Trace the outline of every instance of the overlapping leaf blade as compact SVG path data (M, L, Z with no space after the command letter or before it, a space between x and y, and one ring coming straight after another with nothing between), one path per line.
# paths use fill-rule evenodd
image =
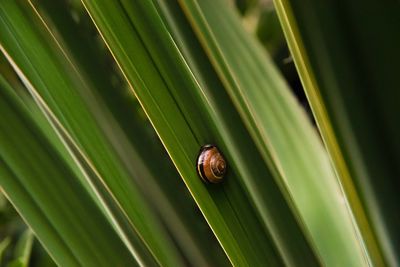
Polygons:
M3 1L2 6L2 46L15 65L19 68L20 74L32 85L31 92L41 104L44 109L48 108L48 116L54 119L53 124L57 125L59 119L61 135L63 127L69 132L65 136L71 135L70 142L80 158L92 172L93 183L110 207L111 212L116 212L118 226L126 229L121 232L127 239L133 239L127 242L132 243L131 250L136 250L137 241L135 235L139 235L147 246L144 250L149 249L157 261L167 265L176 266L181 264L176 249L163 230L142 194L135 185L130 173L123 161L118 156L115 151L116 147L112 147L101 127L110 127L110 125L104 125L104 121L99 120L99 116L107 117L107 112L101 112L96 97L88 88L90 84L78 72L71 58L66 58L67 54L60 50L56 43L46 31L41 31L40 22L34 19L33 10L25 3L20 5L12 1ZM133 252L140 260L151 264L153 260L144 254ZM143 251L143 247L137 250Z
M399 185L399 126L396 115L399 111L398 71L396 65L400 58L398 50L400 39L397 33L400 23L399 18L400 4L395 1L364 1L360 3L352 1L316 1L276 0L276 5L290 47L318 124L350 203L373 265L384 266L385 262L391 266L396 266L399 262L398 246L400 238L399 227L400 219L398 207L399 197L398 191Z
M276 70L257 44L253 43L250 37L240 30L239 22L230 11L223 16L218 15L224 7L222 1L179 1L185 10L201 40L229 94L238 110L264 159L272 168L276 168L275 178L286 190L306 227L306 231L311 235L312 241L326 265L347 265L358 266L365 263L362 248L352 223L352 216L346 209L345 200L342 195L340 187L335 178L334 172L316 134L307 120L304 113L290 94ZM320 227L325 227L327 234L321 234ZM336 257L339 249L341 258Z
M137 1L114 1L82 0L129 84L135 93L196 202L232 263L239 266L280 265L297 266L336 265L357 266L366 265L368 260L362 250L363 242L357 239L357 231L327 157L314 130L268 58L240 26L239 19L220 1L163 1L159 0ZM187 197L174 194L175 190L183 192L178 180L160 181L164 173L175 175L170 166L160 168L156 162L164 160L147 152L153 145L138 119L125 119L124 112L136 106L112 95L115 88L104 69L97 68L96 52L90 51L90 40L75 43L71 17L63 17L63 5L47 0L24 2L7 0L0 4L0 38L2 49L72 155L72 159L57 139L47 136L49 145L56 149L90 198L105 214L119 236L142 265L184 266L184 260L202 265L218 262L218 266L228 265L219 248L208 249L213 243L212 239L189 227L191 223L203 228L202 220L191 211L178 211L180 206L190 209L191 204L180 205ZM195 166L199 148L206 143L217 144L229 161L228 174L222 185L204 185L197 176Z
M201 123L205 118L200 115L195 122L192 115L192 123L198 131L194 137L192 129L188 127L186 120L171 94L163 79L168 79L167 82L170 86L174 80L174 76L160 76L159 71L154 64L150 54L142 44L140 37L132 26L130 16L126 14L124 10L128 10L145 15L134 20L142 26L147 23L160 23L159 17L150 3L126 3L125 9L118 4L110 2L84 1L86 6L100 31L106 40L129 82L135 88L135 92L172 158L199 206L228 255L233 263L241 265L251 265L269 262L276 264L276 260L281 261L273 253L270 243L265 235L260 235L263 231L259 221L254 219L254 215L239 185L235 180L231 179L220 188L205 187L197 175L195 165L198 152L200 148L205 142L207 132L205 128L207 122ZM174 66L171 70L187 84L192 84L191 76L181 76L180 69L182 62L170 62ZM184 106L185 112L194 114L195 102L191 99L186 98L187 103L194 104ZM157 56L158 64L164 64L162 71L167 71L165 63L160 55ZM169 38L167 34L160 35L156 34L145 38ZM200 132L204 133L202 141L195 140ZM171 47L170 45L156 52L160 53ZM240 210L242 216L238 217L235 213ZM131 4L138 4L134 10ZM148 7L150 11L145 11L144 6ZM269 259L265 257L271 252ZM152 15L155 20L149 20ZM153 29L159 33L160 29ZM208 135L210 141L213 137ZM244 229L242 225L247 225Z
M60 2L42 0L34 3L34 7L41 7L45 10L35 9L46 23L52 33L63 48L70 51L69 56L75 59L80 72L87 74L95 86L91 87L106 104L103 109L108 108L126 135L114 128L108 137L114 140L114 146L126 148L122 152L122 156L133 171L134 176L140 189L145 192L146 198L152 205L153 209L160 214L160 219L165 225L187 260L202 265L209 265L216 262L219 266L227 265L227 261L221 248L215 240L213 235L200 214L175 169L167 157L160 143L155 142L151 129L147 129L147 121L143 120L140 108L127 94L129 93L122 83L116 86L108 78L109 72L114 70L103 66L101 57L105 58L104 50L97 51L93 46L94 38L88 38L87 34L91 32L94 27L89 17L87 28L83 33L87 35L78 34L80 29L85 26L75 25L71 17L64 13L68 7ZM87 16L86 11L81 16ZM79 42L75 41L79 37Z
M107 266L114 264L122 266L129 265L135 266L136 262L116 233L100 209L71 169L65 161L65 155L61 154L47 139L45 135L37 125L27 109L12 91L3 78L1 78L0 105L2 117L0 121L1 129L1 185L9 198L31 227L38 237L42 241L57 263L72 266ZM86 223L81 223L83 218Z
M150 12L152 3L139 4L123 1L123 10L117 5L112 9L94 1L85 1L87 7L117 60L125 75L130 82L163 141L181 173L183 168L178 157L182 155L183 151L189 155L194 154L193 149L188 146L179 153L177 144L167 144L173 140L170 136L176 135L188 137L190 133L184 134L185 127L185 122L187 122L187 127L193 132L195 139L200 140L199 145L209 140L218 140L222 147L229 151L233 145L225 146L224 142L218 133L223 132L223 126L215 131L216 126L209 122L210 116L216 116L216 113L209 112L196 102L196 97L200 98L203 93L196 84L198 82L202 84L199 80L192 81L197 78L195 73L193 78L190 72L174 62L177 61L182 61L181 54L175 50L175 45L179 44L179 40L175 43L171 40L169 35L164 33L159 29L165 27L158 16L156 12ZM306 202L299 202L295 208L302 208L301 212L302 218L307 221L307 230L314 229L313 237L316 241L318 250L331 255L327 261L331 263L336 261L330 246L336 247L343 247L343 251L347 253L344 261L352 262L353 266L357 262L363 262L361 250L353 228L350 215L347 211L342 198L339 186L336 182L332 170L321 146L318 142L318 138L310 127L303 128L299 125L305 122L304 115L296 117L296 105L292 99L288 98L285 94L278 91L275 95L275 99L286 101L285 97L289 99L287 103L294 104L294 108L290 113L288 117L282 116L288 125L294 124L297 128L291 126L289 137L292 139L298 129L312 145L306 145L304 153L297 143L287 145L292 148L297 146L298 155L319 155L312 158L314 162L320 169L313 174L313 162L312 160L306 161L305 168L310 172L303 175L307 178L312 174L314 175L307 182L319 190L317 198L322 207L314 210L309 209L304 203L316 203L314 198L304 200L306 195L303 193L308 184L306 182L302 187L302 181L295 176L300 168L300 172L304 171L303 165L296 166L297 162L293 161L298 157L284 159L287 151L283 142L284 138L278 139L279 133L285 133L285 129L271 130L267 131L264 124L262 130L268 134L268 138L273 138L276 147L262 147L263 156L266 162L271 161L271 155L266 155L266 153L275 153L280 157L274 158L275 162L269 165L278 182L286 185L280 176L275 173L281 171L281 164L283 164L286 172L289 172L292 179L288 182L291 195L286 195L286 200L291 201L291 196L295 196L295 201L301 200ZM283 232L279 232L279 227L271 215L272 207L265 206L266 200L261 197L266 194L260 194L257 182L254 177L241 180L251 195L256 197L252 199L261 215L265 229L269 234L273 236L274 244L278 249L281 254L284 261L291 264L296 264L296 257L298 258L300 254L304 257L304 252L296 255L297 252L293 245L292 249L289 240L285 238ZM160 72L164 79L167 89L160 90L163 85L162 80L158 84L148 85L152 83L140 76L143 71L135 63L139 62L139 58L129 52L128 41L123 38L118 38L118 36L122 36L127 34L127 32L138 34L137 40L131 39L132 43L141 41L145 44L147 49L143 49L145 53L149 53L155 65ZM316 218L316 211L324 213L327 206L328 210L323 216L327 215L326 220L333 225L334 232L338 234L337 242L329 242L330 236L319 238L314 224L319 222ZM249 126L250 131L256 139L258 146L268 144L269 140L263 136L258 132L251 132L253 130L258 131L254 124ZM121 19L116 23L115 16L105 14L105 10L114 10L108 14L119 13L124 14L124 10L127 12L127 20ZM242 170L249 170L248 166L253 166L249 163L239 168L240 157L236 156L235 164L233 168L238 168L243 176L246 173ZM179 110L172 112L173 101L174 99L184 113L180 122L177 118L179 114ZM174 131L167 133L166 126L170 117L174 117ZM271 192L278 192L274 200L275 204L279 203L279 190L276 184L269 182L272 186ZM323 202L327 186L331 187L329 202ZM121 25L125 25L125 29L116 34L111 32L111 24L116 28L122 28ZM172 113L160 114L160 105ZM182 175L186 182L190 181L189 177L194 176L187 171L187 176ZM256 158L258 154L256 150L247 149L252 152L252 157ZM277 123L282 117L271 117L274 120L271 124ZM321 174L326 177L323 184L318 179ZM349 247L354 247L351 252L346 252L345 244ZM350 235L352 238L352 245L349 245L346 241ZM254 122L255 118L243 116L250 122ZM224 107L228 101L221 100L220 106ZM305 241L304 237L295 238L296 241ZM274 86L283 86L279 79ZM157 8L157 4L161 5L169 5L161 2L156 3L154 8ZM189 183L189 187L194 195L197 194ZM301 247L308 249L307 240ZM261 170L266 170L260 163L257 167ZM222 6L214 6L214 10L220 10ZM292 217L287 222L298 222ZM272 76L276 78L275 70L271 70ZM242 77L247 83L251 77ZM199 93L189 93L193 90L199 90ZM231 153L226 153L228 158L233 157ZM172 98L170 104L165 100L168 98ZM178 88L193 88L186 91ZM200 32L207 32L204 28L197 31ZM342 214L335 220L336 213ZM289 229L296 229L293 223ZM259 75L256 79L260 79L260 72L255 72ZM205 103L211 99L206 96ZM128 25L129 19L134 26ZM220 239L222 246L227 245ZM214 21L212 25L221 25ZM174 57L175 61L168 59L163 59ZM286 163L286 159L291 159L291 162ZM281 209L281 214L284 214L285 209ZM261 120L268 122L263 116ZM196 199L201 207L203 204ZM167 62L173 62L171 67ZM220 79L229 78L229 75L226 76ZM258 106L259 111L265 111ZM247 131L242 131L244 137ZM299 233L299 230L294 230L294 233ZM190 14L197 14L191 10ZM146 32L150 28L154 31ZM285 179L289 175L285 172ZM161 96L161 91L166 92ZM242 100L249 96L241 97ZM250 147L255 145L250 142ZM166 11L165 17L169 17ZM191 58L192 61L194 57L192 53ZM358 257L354 257L354 251ZM158 11L162 12L163 10L159 8ZM287 211L291 209L286 206ZM213 13L214 18L218 17ZM282 149L276 152L277 148ZM280 187L285 191L284 186ZM228 256L232 256L228 251ZM215 234L220 237L218 232ZM311 252L310 259L313 257ZM120 18L125 15L119 15ZM231 39L229 42L234 43ZM220 62L224 61L219 58ZM344 218L345 222L341 223ZM135 56L135 60L131 59ZM187 63L183 62L183 66ZM333 205L329 204L333 201ZM214 223L210 223L212 227ZM162 104L160 99L163 99ZM215 105L213 108L217 109ZM229 110L228 113L233 111Z
M29 229L26 229L21 235L16 245L16 246L13 257L14 258L9 264L10 267L28 267L32 249L34 238L33 232Z

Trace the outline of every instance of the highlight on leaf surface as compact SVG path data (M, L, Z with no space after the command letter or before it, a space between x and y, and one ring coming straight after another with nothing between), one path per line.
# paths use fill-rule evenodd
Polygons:
M368 140L375 140L373 132L363 135L361 129L370 129L364 107L375 103L359 101L354 107L347 101L338 78L346 73L354 98L362 87L361 71L355 71L349 48L343 40L352 40L368 51L371 47L361 42L368 33L361 28L362 20L351 20L356 38L344 38L349 32L337 25L333 15L319 16L329 9L317 2L309 10L294 0L275 0L279 17L328 151L324 147L316 128L288 84L291 78L280 61L289 56L272 6L261 1L187 0L172 1L154 0L139 1L61 0L5 0L0 2L0 50L4 57L0 62L0 146L0 186L32 231L21 237L15 257L15 264L34 266L36 251L32 238L34 234L57 264L63 266L242 266L344 266L395 265L398 256L393 249L397 239L394 219L388 218L395 197L386 180L381 189L366 190L380 170L388 177L395 177L393 166L373 156L380 143L373 141L374 146L364 155L359 148ZM371 83L384 80L385 74L379 71L379 60L360 51L359 56L375 71ZM360 163L378 161L378 169L359 167L356 155L362 155ZM326 22L339 39L334 40L318 28ZM347 128L340 122L343 118L350 123L361 119L363 127ZM387 123L391 134L395 136L394 124ZM391 192L382 200L377 192ZM390 121L387 113L382 111L382 120ZM348 14L354 11L351 4L346 5ZM380 25L386 25L386 19L378 18ZM365 171L366 183L358 176ZM397 155L395 145L390 155ZM298 7L292 15L291 5ZM264 46L255 39L257 33ZM334 109L338 99L342 105Z

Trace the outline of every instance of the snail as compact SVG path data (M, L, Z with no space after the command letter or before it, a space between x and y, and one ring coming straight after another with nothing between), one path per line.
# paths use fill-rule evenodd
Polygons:
M227 166L225 159L216 146L212 145L206 145L201 148L200 153L198 157L197 164L197 169L200 176L205 182L218 183L222 181L226 172Z

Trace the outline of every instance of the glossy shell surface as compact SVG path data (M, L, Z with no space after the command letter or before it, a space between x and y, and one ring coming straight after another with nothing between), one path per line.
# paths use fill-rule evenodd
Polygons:
M200 176L204 181L212 183L218 183L222 181L226 173L227 167L226 161L216 146L212 145L203 146L198 157L197 164L197 169Z

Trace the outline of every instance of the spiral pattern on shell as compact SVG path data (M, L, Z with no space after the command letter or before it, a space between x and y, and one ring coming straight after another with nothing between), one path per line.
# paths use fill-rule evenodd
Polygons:
M197 162L197 166L198 172L200 176L204 181L212 183L218 183L222 181L226 172L227 166L226 162L224 158L216 146L212 145L207 145L202 147Z

